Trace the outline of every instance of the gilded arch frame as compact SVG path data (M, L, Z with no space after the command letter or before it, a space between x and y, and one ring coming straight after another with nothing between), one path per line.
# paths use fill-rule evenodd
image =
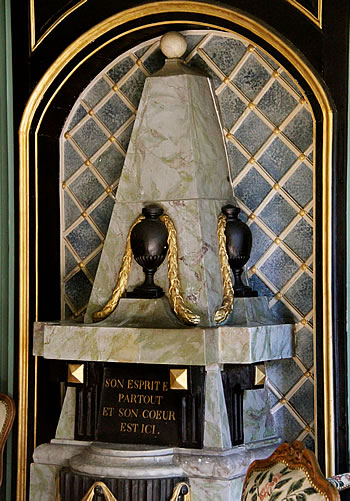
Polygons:
M150 15L172 13L182 15L187 13L210 16L218 19L218 25L212 25L213 28L230 31L220 25L220 19L231 22L244 28L265 41L284 56L302 76L311 89L319 105L323 117L322 144L322 234L322 267L324 271L322 278L323 300L323 352L324 422L326 475L334 474L335 454L333 412L334 393L333 386L332 319L332 292L331 281L332 259L332 167L333 113L329 98L317 75L292 47L265 26L243 13L207 3L176 0L163 2L155 2L123 11L108 18L83 34L64 51L48 69L31 94L23 114L19 130L19 358L18 453L17 500L24 501L26 490L28 406L28 383L29 331L29 246L29 134L40 103L45 99L46 103L35 130L35 138L40 127L42 118L57 92L74 71L75 67L54 91L49 88L59 73L65 68L67 64L92 42L113 29L136 19ZM101 45L82 59L80 65L103 45ZM131 31L124 31L117 38L127 35ZM186 22L181 18L176 22ZM200 26L201 22L191 22ZM154 24L166 24L164 21Z

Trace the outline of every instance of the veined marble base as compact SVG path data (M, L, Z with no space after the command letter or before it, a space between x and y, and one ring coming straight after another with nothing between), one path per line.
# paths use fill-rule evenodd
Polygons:
M32 463L30 467L30 490L29 501L56 501L56 479L62 466L51 465L47 464L40 464Z
M182 468L173 462L174 452L174 448L142 445L136 445L97 443L93 443L80 454L70 459L70 467L75 472L103 477L143 479L144 478L160 478L179 477L183 476Z
M74 324L55 322L36 322L34 329L34 341L33 354L50 359L115 362L126 363L161 364L186 365L237 364L252 363L293 357L293 324L272 324L268 325L248 324L241 326L226 326L211 328L175 328L171 329L139 328L124 326L117 327L106 324Z
M261 441L246 445L238 446L221 452L211 449L185 451L175 454L174 461L183 468L184 475L188 476L191 489L192 501L240 501L243 483L246 472L250 463L257 459L267 458L275 450L279 443L279 439L272 439L269 441Z
M236 501L240 499L244 476L250 463L256 459L268 457L276 448L280 442L276 437L269 440L256 442L220 451L215 449L206 448L201 450L191 449L166 448L95 443L91 444L86 442L54 440L49 444L43 444L35 450L31 467L30 484L30 501L56 501L56 479L61 467L71 466L72 470L103 477L122 478L155 478L155 472L159 478L169 476L185 476L189 477L193 501L212 501L213 499L223 501Z

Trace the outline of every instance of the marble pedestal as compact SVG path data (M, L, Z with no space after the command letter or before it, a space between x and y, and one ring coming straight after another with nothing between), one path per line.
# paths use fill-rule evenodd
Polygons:
M201 450L120 445L116 444L90 443L55 439L49 444L44 444L38 447L34 454L30 474L30 501L56 501L56 491L57 479L60 469L68 466L74 472L95 477L108 478L149 479L153 478L188 477L191 488L192 501L210 501L214 499L218 501L239 501L245 472L252 461L266 457L272 453L280 442L276 439L265 440L220 451L216 449L205 448Z
M49 359L152 364L193 365L206 366L214 364L247 364L293 357L293 325L277 323L271 316L267 307L266 298L236 298L233 312L225 325L217 327L187 327L179 325L177 319L171 317L166 299L143 300L148 306L142 309L142 300L126 299L121 301L119 322L115 317L95 324L59 322L36 322L34 328L34 339L33 354ZM146 320L151 316L153 320Z
M245 391L243 402L244 430L245 444L233 448L232 444L221 373L225 365L261 363L293 356L293 325L275 323L268 310L266 300L258 297L248 300L236 300L235 308L226 325L218 327L203 327L187 328L175 324L170 327L162 324L162 317L153 317L152 322L159 327L152 327L146 323L144 328L137 326L122 316L124 305L120 305L120 325L107 320L98 324L36 323L34 331L34 354L50 359L128 363L183 365L205 366L206 375L204 434L203 449L166 449L147 447L148 455L144 460L144 446L140 445L131 448L125 445L99 445L74 441L75 399L75 388L68 388L54 440L50 444L39 445L34 454L34 462L31 467L31 501L53 501L57 474L61 468L69 466L74 471L106 477L115 476L133 478L152 477L152 471L157 471L158 479L164 469L166 475L189 477L193 501L210 501L214 498L224 501L239 501L244 476L250 462L257 458L268 457L280 442L275 434L267 390L263 387ZM161 308L149 301L144 314L149 315L151 310L161 312ZM169 318L167 308L163 303L164 319ZM136 315L143 315L141 307Z

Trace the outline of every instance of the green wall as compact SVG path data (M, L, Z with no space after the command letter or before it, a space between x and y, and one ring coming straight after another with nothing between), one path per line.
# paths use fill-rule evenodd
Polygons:
M14 240L14 185L13 138L12 103L12 72L11 47L10 0L0 0L0 136L0 391L12 395L13 391L14 326L14 261L15 257ZM0 490L0 499L9 501L15 497L10 495L11 481L12 437L10 436L6 451L6 462L5 481Z
M348 152L347 175L347 339L347 359L348 369L347 373L348 383L348 429L350 433L350 363L350 338L349 340L350 332L350 264L350 46L349 48L349 58L348 69L349 73L348 80ZM349 45L350 43L350 36L349 38ZM350 446L350 439L349 441L349 448ZM350 471L350 464L349 469Z

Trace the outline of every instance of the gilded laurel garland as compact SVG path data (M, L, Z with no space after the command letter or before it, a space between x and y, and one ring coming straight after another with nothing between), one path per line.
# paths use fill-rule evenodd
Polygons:
M234 300L234 291L232 285L231 273L226 248L226 238L225 234L226 224L226 216L221 213L218 218L218 223L217 232L219 243L219 251L221 267L221 271L223 284L223 299L221 307L215 312L214 318L216 323L221 323L225 321L230 313L232 312Z
M95 493L95 488L99 486L106 500L107 501L118 501L116 497L112 493L109 489L104 482L96 481L90 488L82 499L81 501L92 501L94 497ZM184 501L191 501L190 486L185 482L180 482L174 487L172 495L169 501L177 501L181 493L183 487L187 487L187 494L184 494L183 497Z
M120 300L126 289L129 276L132 259L133 256L131 247L130 240L131 233L134 227L145 218L143 215L140 215L131 226L129 230L126 243L126 247L123 259L121 268L116 286L113 292L111 297L104 307L100 310L96 312L92 315L93 321L96 322L104 319L110 315L116 308Z
M176 230L173 222L168 215L164 214L160 218L166 226L168 233L168 276L170 285L169 288L169 294L173 307L174 312L178 318L187 324L196 325L200 322L200 317L192 312L192 311L185 306L183 298L180 291L180 283L178 271L178 254L176 234Z
M176 230L173 222L169 216L164 214L160 218L164 223L168 232L168 262L169 294L174 312L178 318L186 324L193 325L197 325L201 318L185 306L183 298L181 294L181 289L178 270L178 252L177 245ZM133 255L130 242L131 233L134 227L145 218L142 214L135 221L130 228L128 233L125 252L123 257L122 266L119 274L118 281L110 299L102 309L94 313L92 316L94 322L101 321L110 315L116 308L120 300L126 289Z
M191 493L189 485L185 482L179 482L175 487L173 491L172 496L169 501L177 501L181 493L183 487L187 487L187 494L184 494L183 496L183 500L186 501L191 501Z
M85 495L81 500L82 501L92 501L94 497L95 493L95 488L98 487L102 490L104 497L106 501L117 501L117 499L112 493L106 485L105 483L98 481L93 484Z

